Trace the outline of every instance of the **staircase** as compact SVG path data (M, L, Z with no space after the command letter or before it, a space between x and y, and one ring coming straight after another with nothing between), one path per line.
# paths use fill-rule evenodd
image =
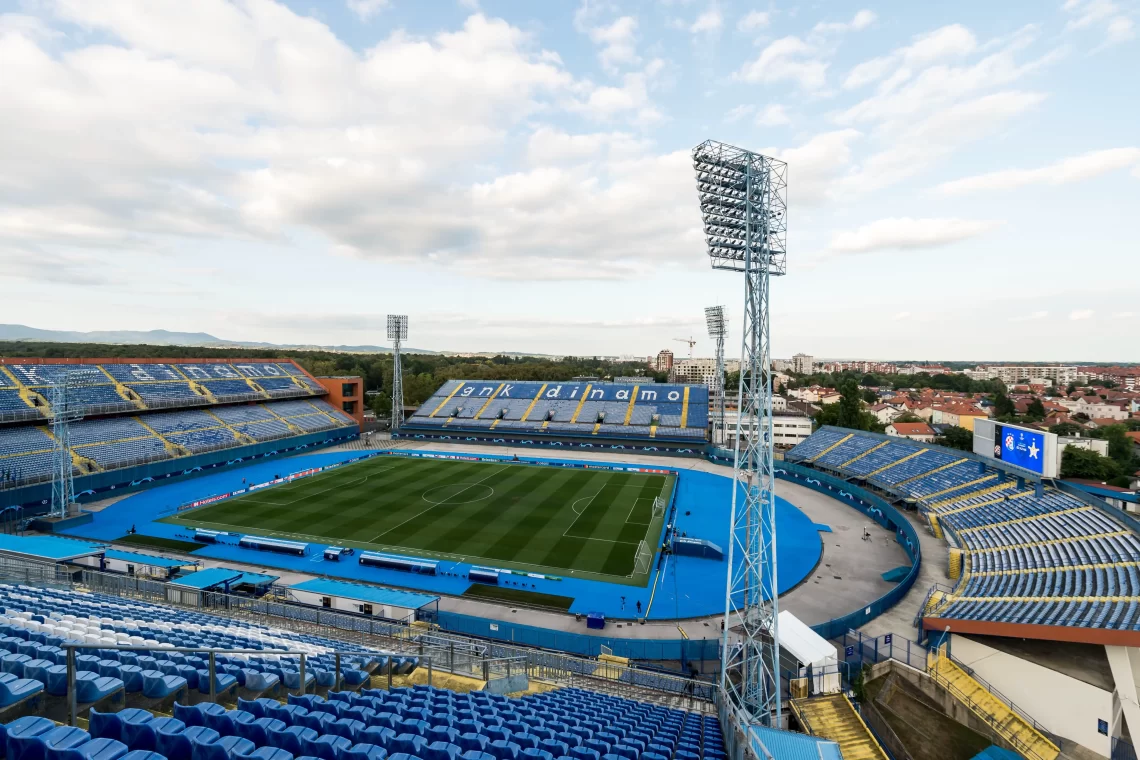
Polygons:
M115 389L119 396L136 407L141 410L145 410L146 406L138 394L119 381L102 365L98 365L98 369L106 376Z
M1014 711L1011 706L995 695L946 655L932 652L928 668L930 676L960 702L981 718L1028 760L1055 760L1060 754L1059 747L1033 726L1030 720Z
M219 425L232 433L236 439L243 444L253 444L257 443L256 439L242 433L225 422L210 410L205 410L205 412L217 421Z
M790 706L802 726L811 735L838 742L844 760L888 760L888 755L879 744L845 695L836 694L791 701Z

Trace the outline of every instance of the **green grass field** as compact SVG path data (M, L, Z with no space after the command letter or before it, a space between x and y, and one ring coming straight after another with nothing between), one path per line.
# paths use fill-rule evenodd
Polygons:
M169 517L162 522L392 552L639 585L644 585L649 575L643 561L635 573L635 557L640 542L645 541L652 559L662 530L663 515L654 515L653 503L656 496L669 503L674 477L665 475L545 467L507 463L480 463L396 457L379 457Z

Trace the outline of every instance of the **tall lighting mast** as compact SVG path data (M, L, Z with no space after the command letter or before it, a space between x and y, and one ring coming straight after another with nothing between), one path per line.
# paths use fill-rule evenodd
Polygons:
M692 157L708 253L713 268L744 274L744 299L741 360L734 456L734 484L732 500L721 685L741 725L777 725L781 714L779 658L776 539L770 334L770 278L786 272L786 163L750 151L711 140L694 147Z
M725 371L724 346L727 333L723 306L714 306L705 308L708 335L715 341L715 374L710 391L713 416L712 443L717 446L724 446L726 437L725 422Z
M390 426L392 433L398 432L402 425L403 417L404 399L402 383L402 375L401 352L402 342L408 338L408 315L387 315L387 339L392 342L393 358L392 409Z

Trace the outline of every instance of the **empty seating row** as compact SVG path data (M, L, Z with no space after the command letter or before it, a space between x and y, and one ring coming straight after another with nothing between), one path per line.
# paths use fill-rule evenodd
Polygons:
M98 469L107 470L170 458L188 452L192 454L244 445L252 441L267 441L354 425L355 421L321 399L278 401L199 410L151 413L134 416L81 420L70 425L70 439L73 454L95 463ZM51 477L53 440L48 427L42 425L0 426L0 489L44 481ZM83 470L75 468L75 475L85 474Z
M998 462L990 465L951 450L834 428L823 428L787 453L787 457L863 479L901 499L917 500L935 527L950 535L963 552L962 574L954 591L938 597L926 616L1027 624L1095 627L1140 630L1140 537L1112 514L1110 509L1044 484L1032 484L1002 470ZM830 457L830 465L819 464Z

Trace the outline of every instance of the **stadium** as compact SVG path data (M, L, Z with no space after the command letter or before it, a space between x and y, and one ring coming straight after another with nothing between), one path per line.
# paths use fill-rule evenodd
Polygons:
M718 341L718 380L708 385L593 379L542 382L450 379L404 419L400 363L409 318L389 317L394 366L391 434L364 430L360 377L316 376L289 359L0 358L0 609L0 723L9 757L204 760L317 758L663 760L911 757L915 738L932 747L935 729L959 742L939 756L1122 757L1131 751L1129 724L1140 717L1136 679L1140 641L1140 524L1129 514L1058 478L1059 447L1053 434L978 421L972 452L828 425L777 456L769 434L772 400L766 289L784 270L784 164L729 146L704 142L692 155L712 266L743 274L748 295L736 431L725 430L724 312L708 311L710 337Z

